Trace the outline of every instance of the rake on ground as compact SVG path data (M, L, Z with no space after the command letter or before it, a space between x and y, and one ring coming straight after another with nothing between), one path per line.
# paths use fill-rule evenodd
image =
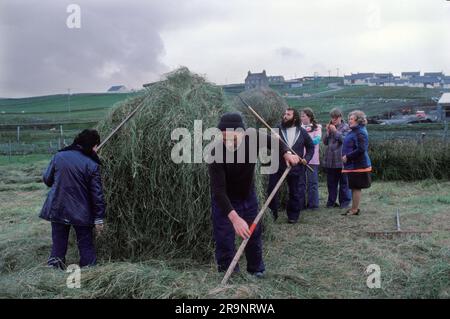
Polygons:
M423 234L427 234L431 233L431 231L419 230L402 230L400 224L400 216L399 209L397 209L396 215L395 217L396 229L392 231L379 231L367 232L370 237L391 239L400 237L411 236L420 236Z

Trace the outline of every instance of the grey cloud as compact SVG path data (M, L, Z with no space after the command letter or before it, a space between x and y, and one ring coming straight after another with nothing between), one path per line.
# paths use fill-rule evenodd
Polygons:
M304 58L304 54L296 49L288 47L281 47L277 49L276 50L276 54L282 57L283 58L287 58L300 59Z
M165 51L163 42L160 35L161 31L167 29L180 28L186 25L200 23L201 19L211 16L213 11L211 7L203 5L201 10L183 1L67 1L10 1L2 2L2 9L0 15L0 32L2 51L0 58L0 96L13 96L61 93L70 87L74 92L104 91L112 84L123 84L133 87L138 87L143 83L153 80L169 68L159 61ZM81 6L81 29L68 29L65 21L69 15L66 11L67 6L75 2Z

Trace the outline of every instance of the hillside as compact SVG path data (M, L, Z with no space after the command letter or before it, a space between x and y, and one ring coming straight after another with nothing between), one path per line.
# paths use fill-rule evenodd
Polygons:
M96 121L102 118L111 107L116 103L139 94L140 93L123 93L111 94L105 93L95 94L83 93L85 94L61 95L54 95L24 98L10 99L0 99L0 124L17 124L40 123L70 122L75 121L79 122Z

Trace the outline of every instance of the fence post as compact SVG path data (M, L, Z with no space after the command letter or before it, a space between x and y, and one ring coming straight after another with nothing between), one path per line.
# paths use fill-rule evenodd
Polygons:
M12 151L12 147L11 140L9 140L9 162L11 162Z
M17 126L17 143L20 143L20 126Z
M444 121L444 135L443 137L445 142L447 141L448 127L448 122L446 118Z

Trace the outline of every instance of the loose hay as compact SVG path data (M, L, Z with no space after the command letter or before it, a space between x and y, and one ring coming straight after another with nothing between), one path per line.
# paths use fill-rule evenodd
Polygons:
M241 93L240 96L272 127L276 127L280 122L284 111L288 106L285 100L275 91L269 88L263 88L259 89L252 89ZM246 121L251 127L264 127L255 117L238 97L236 97L233 104L236 109L243 113Z

